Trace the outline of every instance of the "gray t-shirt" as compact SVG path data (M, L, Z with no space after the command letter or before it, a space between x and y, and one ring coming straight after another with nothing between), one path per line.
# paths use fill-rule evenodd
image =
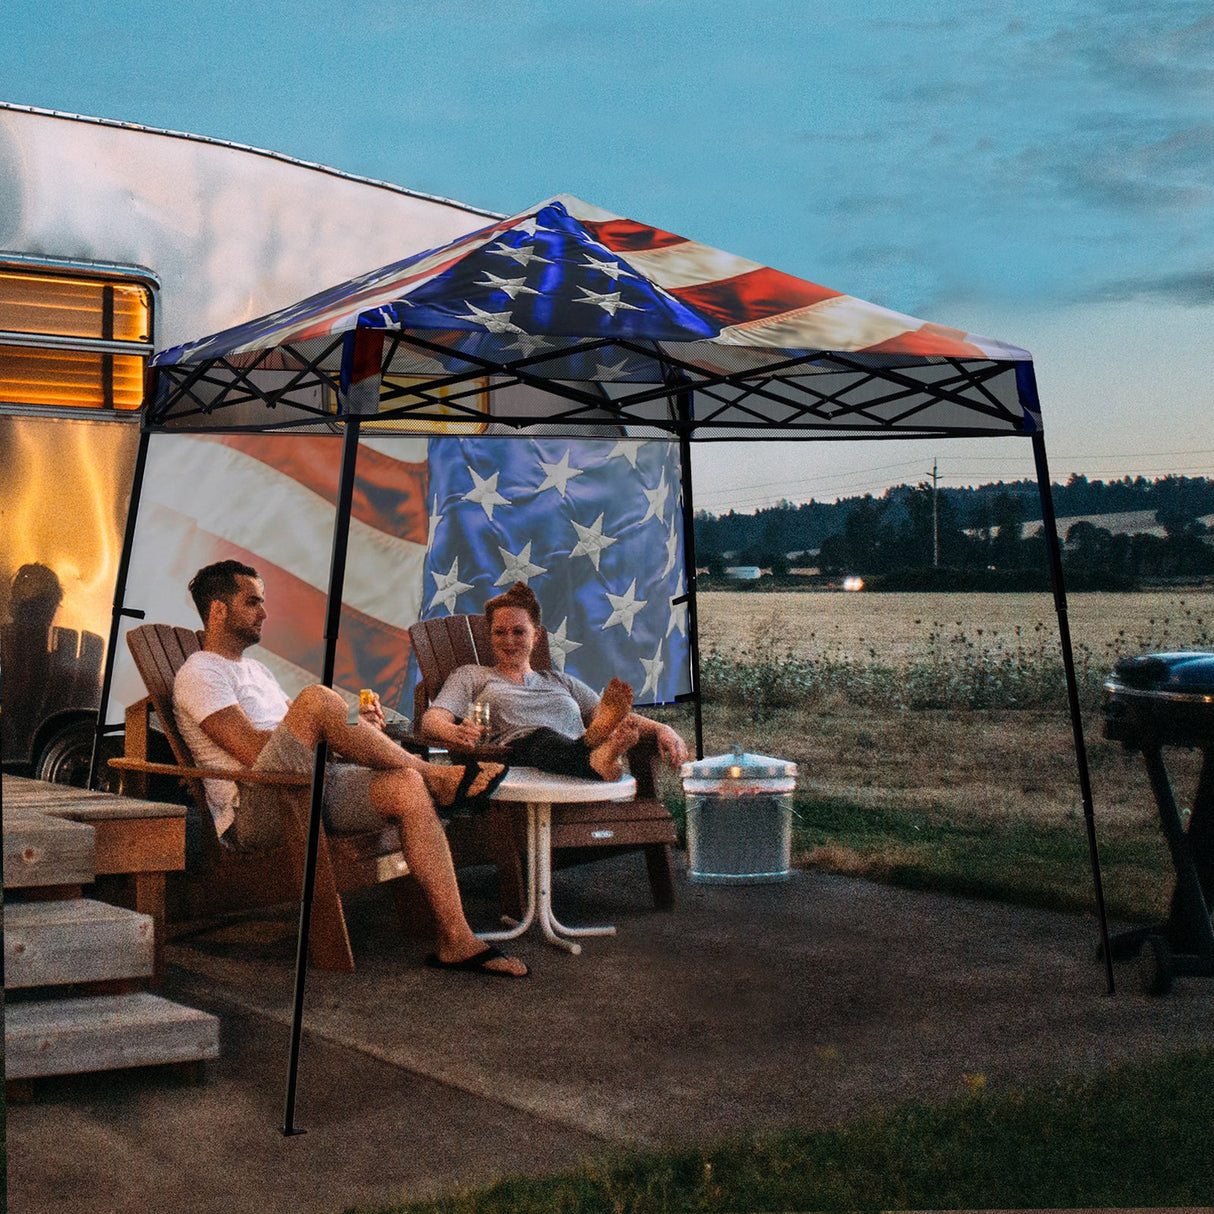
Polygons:
M488 742L506 745L544 725L571 738L580 737L599 702L599 696L587 685L575 677L554 671L530 671L521 685L489 667L471 664L458 667L447 679L432 705L450 711L457 719L468 716L470 704L479 700L490 707L490 731Z

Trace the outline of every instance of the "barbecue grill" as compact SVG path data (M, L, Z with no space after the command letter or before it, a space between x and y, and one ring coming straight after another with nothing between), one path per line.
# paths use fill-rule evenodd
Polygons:
M1177 877L1167 922L1120 934L1110 941L1111 955L1122 960L1137 956L1144 988L1151 994L1166 994L1175 975L1214 976L1214 931L1210 909L1214 896L1214 652L1180 652L1153 654L1121 659L1104 685L1105 735L1142 754ZM1202 765L1188 827L1184 826L1161 751L1166 746L1202 749Z

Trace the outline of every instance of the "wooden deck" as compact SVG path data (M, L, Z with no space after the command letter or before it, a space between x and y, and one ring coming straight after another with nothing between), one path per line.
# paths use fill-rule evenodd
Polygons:
M5 1027L6 1076L10 1083L40 1076L207 1059L218 1054L218 1020L135 988L158 985L163 975L164 874L184 867L185 808L5 775L3 779L4 945L6 1006Z

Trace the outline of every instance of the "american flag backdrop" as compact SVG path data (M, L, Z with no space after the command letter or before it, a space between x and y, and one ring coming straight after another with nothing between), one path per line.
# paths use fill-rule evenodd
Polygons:
M598 690L616 675L633 685L638 703L668 702L690 689L686 605L674 602L685 591L679 454L676 444L630 440L572 441L563 439L445 438L430 443L430 536L422 610L423 617L480 611L486 600L522 580L539 598L554 668L575 675Z
M480 610L508 568L534 587L544 606L554 659L598 687L614 673L635 682L639 699L667 699L687 685L686 614L669 600L681 591L683 568L677 449L668 444L362 436L360 443L334 684L352 700L362 686L376 689L387 706L410 716L412 687L408 626L424 615ZM268 665L290 695L319 677L341 442L337 437L249 434L208 436L158 435L150 446L124 601L151 622L201 626L185 587L196 570L210 562L233 558L255 567L265 580L268 611L261 644L248 652ZM107 721L121 721L124 708L145 694L123 642L119 647Z

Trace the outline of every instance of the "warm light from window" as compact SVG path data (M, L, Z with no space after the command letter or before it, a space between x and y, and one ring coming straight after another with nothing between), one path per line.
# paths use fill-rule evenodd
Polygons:
M0 401L41 406L137 410L143 402L145 358L139 356L107 354L59 349L0 345Z
M91 342L147 344L151 335L151 291L144 284L85 275L45 274L14 268L0 268L0 389L0 402L41 406L137 410L143 401L146 350L72 348L72 338L84 345Z
M488 423L469 416L469 408L488 416L488 378L478 378L463 384L440 385L436 389L424 376L386 376L382 377L380 411L410 406L424 406L430 416L425 419L407 417L382 421L363 418L360 423L363 430L385 430L406 433L422 433L468 435L483 433ZM331 412L337 413L337 397L331 389L326 388L324 396L325 407ZM424 386L428 389L425 397L403 391L415 386ZM459 408L441 403L443 399L458 395Z

